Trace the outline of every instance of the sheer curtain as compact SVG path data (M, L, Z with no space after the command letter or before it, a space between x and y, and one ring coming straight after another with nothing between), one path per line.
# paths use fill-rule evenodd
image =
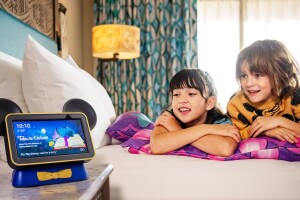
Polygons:
M198 1L198 29L197 33L198 51L198 64L199 68L209 72L213 78L218 92L218 101L224 111L225 111L227 102L232 94L239 88L236 82L234 73L235 69L235 59L239 50L239 1L231 1Z
M246 46L259 39L274 39L279 40L284 43L291 52L298 62L300 62L300 0L262 0L258 1L252 0L246 0L245 5L244 44Z
M238 85L235 79L235 64L236 58L241 48L245 47L257 40L270 39L274 39L282 41L289 49L298 62L300 62L300 1L296 0L204 0L198 0L198 30L197 34L198 40L198 62L199 68L206 70L212 75L216 86L218 90L218 100L225 112L227 102L231 95L238 89Z

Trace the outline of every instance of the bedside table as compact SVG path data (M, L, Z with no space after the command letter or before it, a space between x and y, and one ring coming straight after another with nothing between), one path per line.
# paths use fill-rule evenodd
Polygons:
M9 166L2 161L0 161L1 165L0 178L0 199L7 200L12 199L16 200L20 199L25 200L47 199L48 200L66 199L75 200L75 199L86 200L94 199L101 200L109 200L110 196L109 189L109 174L113 171L113 167L111 164L101 165L102 164L96 165L94 164L89 166L90 162L85 164L85 167L87 171L89 176L88 180L58 184L40 186L32 187L16 188L12 186L11 180L12 170Z

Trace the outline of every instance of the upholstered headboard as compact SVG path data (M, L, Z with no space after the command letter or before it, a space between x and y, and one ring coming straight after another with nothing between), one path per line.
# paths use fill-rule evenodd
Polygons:
M0 9L0 51L17 58L21 60L23 59L23 56L27 37L30 35L43 46L56 55L58 51L56 42L51 39L47 36L41 33L13 16L2 9Z

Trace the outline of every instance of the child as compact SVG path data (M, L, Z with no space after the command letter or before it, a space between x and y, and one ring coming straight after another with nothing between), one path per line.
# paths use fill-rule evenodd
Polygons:
M291 143L297 143L300 135L300 126L299 122L300 116L300 106L299 73L299 69L297 63L284 44L279 41L273 40L264 40L255 42L241 51L237 58L236 69L236 76L241 88L231 99L228 103L227 108L228 115L232 120L233 124L240 130L241 139L246 139L250 137L264 136L275 137L282 141L287 141Z
M150 146L152 154L163 154L177 149L189 144L207 153L220 156L229 156L233 154L238 142L240 139L238 130L232 125L230 120L216 107L216 91L211 78L208 73L204 72L199 69L183 69L174 76L170 83L169 93L172 97L171 110L165 112L157 118L150 140Z

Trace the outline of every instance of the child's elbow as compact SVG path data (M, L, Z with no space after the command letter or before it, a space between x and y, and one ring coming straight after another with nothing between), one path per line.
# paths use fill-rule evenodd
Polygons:
M231 141L230 139L225 141L224 141L221 146L221 156L225 157L229 157L233 155L235 151L237 146L237 142L236 141L232 139Z
M150 140L150 146L151 154L158 155L162 154L162 151L159 145L156 143Z

